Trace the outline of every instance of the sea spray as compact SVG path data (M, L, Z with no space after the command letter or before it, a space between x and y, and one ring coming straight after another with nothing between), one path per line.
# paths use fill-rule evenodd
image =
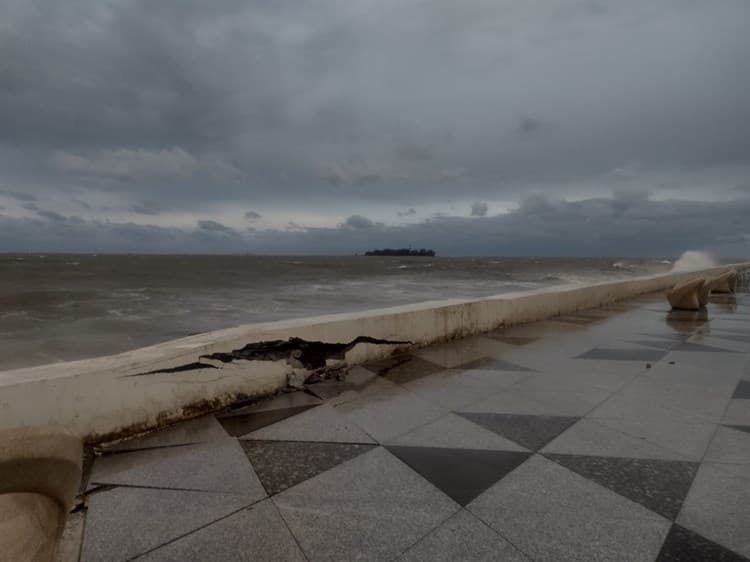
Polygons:
M674 264L671 271L674 272L683 272L692 271L717 267L717 263L709 253L699 251L689 250L684 252L678 260Z

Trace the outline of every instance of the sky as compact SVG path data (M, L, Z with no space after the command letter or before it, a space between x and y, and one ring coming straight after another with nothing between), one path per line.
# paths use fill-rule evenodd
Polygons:
M747 0L275 0L0 0L0 252L94 252L351 254L381 247L433 247L439 255L674 256L693 248L733 257L750 256L750 4Z

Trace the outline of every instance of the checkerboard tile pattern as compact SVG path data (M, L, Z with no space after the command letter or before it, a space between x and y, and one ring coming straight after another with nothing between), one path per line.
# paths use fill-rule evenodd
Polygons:
M345 381L325 381L302 391L184 423L99 450L87 479L81 560L444 560L737 561L750 559L750 331L736 311L749 310L750 299L739 295L731 308L724 296L703 314L671 314L650 298L457 341L356 367Z

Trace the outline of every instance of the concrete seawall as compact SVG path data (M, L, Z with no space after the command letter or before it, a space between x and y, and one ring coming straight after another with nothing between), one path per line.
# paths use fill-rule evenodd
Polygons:
M75 434L92 441L133 433L221 407L238 399L271 394L285 387L289 376L306 372L299 364L296 368L285 360L242 360L224 363L199 359L202 355L228 352L250 343L296 337L311 341L346 343L361 335L386 340L406 340L417 346L488 331L496 328L544 319L668 288L680 281L702 275L714 275L731 268L748 269L750 262L696 272L671 273L584 285L567 285L470 300L443 300L385 309L242 326L198 335L107 357L0 372L0 429L47 424L62 425ZM346 364L351 365L389 355L400 346L365 343L355 346L346 353ZM200 360L205 368L195 368Z

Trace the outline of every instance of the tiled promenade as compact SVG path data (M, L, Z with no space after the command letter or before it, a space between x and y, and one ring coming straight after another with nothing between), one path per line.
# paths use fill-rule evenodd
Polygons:
M81 561L390 560L419 561L495 560L584 561L735 561L750 557L750 298L715 297L706 312L670 314L663 296L654 296L427 348L351 370L346 382L327 382L219 416L207 416L108 449L95 460L88 481L84 507L71 517L68 533L72 545L82 535Z

